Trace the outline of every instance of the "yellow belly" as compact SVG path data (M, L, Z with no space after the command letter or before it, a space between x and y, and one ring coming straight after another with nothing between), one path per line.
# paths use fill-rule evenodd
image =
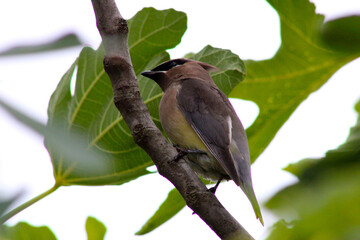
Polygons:
M180 87L175 85L170 87L164 95L160 103L160 120L163 128L172 143L186 149L201 150L207 154L189 154L184 158L196 173L204 178L214 181L218 181L220 179L230 179L230 178L210 152L187 121L184 115L178 107L176 100L176 96Z
M187 121L185 117L180 110L177 105L176 96L180 87L179 85L175 85L170 87L166 92L161 100L159 109L160 115L160 120L163 128L169 138L171 142L184 148L191 149L196 149L204 151L208 151L206 147Z

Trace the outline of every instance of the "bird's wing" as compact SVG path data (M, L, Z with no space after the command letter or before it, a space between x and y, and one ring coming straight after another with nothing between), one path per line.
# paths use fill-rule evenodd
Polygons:
M230 114L232 108L226 96L216 87L196 79L184 79L181 85L181 88L177 96L177 101L180 109L191 126L202 141L211 153L230 177L239 185L239 178L236 164L230 150L230 146L232 138L232 120Z
M247 140L244 128L236 115L234 110L225 94L223 93L215 86L210 85L196 79L185 79L182 84L177 97L179 107L186 119L208 149L231 178L237 185L241 187L249 199L254 209L256 216L263 225L263 221L260 209L252 185L250 169L250 160Z

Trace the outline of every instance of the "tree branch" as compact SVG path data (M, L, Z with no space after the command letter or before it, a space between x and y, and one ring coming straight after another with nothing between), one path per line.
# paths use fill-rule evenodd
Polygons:
M201 217L206 224L222 239L240 239L244 240L253 239L240 224L236 221L211 192L207 191L206 187L188 165L182 159L177 162L172 161L177 152L173 146L166 140L160 131L153 122L146 106L142 100L138 87L137 78L132 65L128 45L128 29L126 20L122 18L113 0L92 0L93 7L95 12L97 26L103 41L105 50L104 67L112 83L114 95L114 102L132 133L135 141L139 146L143 148L152 159L160 174L173 183L185 200L187 205L197 214Z

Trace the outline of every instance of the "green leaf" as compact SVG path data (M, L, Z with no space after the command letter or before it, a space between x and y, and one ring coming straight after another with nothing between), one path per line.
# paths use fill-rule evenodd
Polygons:
M134 143L131 133L113 103L113 96L111 83L103 67L104 50L101 45L97 51L87 47L82 50L78 58L63 77L49 102L47 132L44 140L52 160L55 178L58 185L91 185L122 184L143 175L151 173L145 169L153 164L147 154ZM162 11L158 11L152 8L145 8L129 20L129 44L131 57L137 74L158 64L169 59L166 49L174 47L179 43L186 28L186 14L171 9ZM158 105L162 95L161 89L152 81L147 80L138 74L140 92L155 122L159 125ZM74 95L72 95L70 89L71 82L76 80ZM58 138L62 139L60 144Z
M86 229L88 240L103 240L106 232L106 228L104 224L96 219L97 218L91 217L89 216L86 221Z
M252 163L264 151L281 127L300 104L303 101L313 92L317 90L340 68L347 63L360 56L359 52L349 51L345 53L332 50L319 40L320 30L322 26L324 17L315 13L315 6L307 0L284 0L280 1L274 0L267 0L279 14L281 26L281 35L282 43L278 51L274 57L270 59L262 61L253 61L249 60L245 62L247 67L247 77L245 81L240 84L231 92L230 97L240 98L253 101L258 105L260 112L254 123L247 130Z
M139 75L145 68L153 57L167 49L173 48L180 43L182 37L186 29L187 18L185 13L176 11L172 9L162 11L158 11L153 8L145 8L136 14L133 18L128 21L129 31L129 48L133 66L137 75Z
M251 156L253 162L268 145L278 131L301 102L325 83L331 77L333 73L345 64L359 56L358 52L344 54L327 49L319 39L320 30L323 23L323 16L316 14L314 5L306 0L293 1L289 0L277 1L268 1L280 15L282 33L281 31L282 44L276 55L271 59L263 61L246 61L247 71L247 79L236 86L229 96L253 101L260 107L260 114L252 126L247 131ZM215 72L213 76L214 80L227 95L234 86L224 87L223 79L229 79L238 74L239 83L242 79L241 73L245 74L244 68L239 61L236 68L224 75L218 80ZM212 54L207 47L196 55L188 54L192 59L203 61L222 68L234 64L224 61L221 67L216 60L220 54ZM162 205L166 205L166 200Z
M33 239L40 240L56 240L56 238L53 232L47 227L46 226L36 227L24 222L19 222L21 223L18 223L14 226L10 227L5 225L0 226L0 240L35 240Z
M233 88L241 82L244 78L246 73L245 66L244 62L239 58L239 56L233 53L229 50L221 49L212 47L208 45L198 53L191 56L191 58L195 60L205 62L217 67L221 70L220 71L211 73L212 78L219 88L227 95L231 92Z
M356 111L359 115L360 113L360 101L358 101L354 108L355 108Z
M360 113L355 127L351 129L350 134L346 142L334 150L328 151L325 157L318 159L313 159L310 164L304 164L301 160L298 165L294 165L290 168L299 178L299 182L288 187L282 190L270 199L267 206L275 211L283 217L299 218L293 222L293 226L288 232L289 237L279 239L316 239L320 240L324 239L356 239L360 233L360 204L360 177Z
M100 160L106 156L98 151L92 151L88 149L88 139L86 135L82 135L77 131L68 131L66 123L67 124L69 103L72 98L70 91L70 82L78 60L75 61L75 62L65 74L58 85L50 100L48 110L48 122L46 127L45 140L45 145L51 157L54 169L55 178L57 183L56 185L68 185L66 178L70 171L74 171L76 172L83 171L90 175L94 175L99 172L110 171L110 166Z
M360 217L358 213L360 212L360 191L359 187L360 181L360 166L357 164L338 170L328 171L327 174L323 173L319 174L311 183L303 182L290 186L278 193L268 202L267 206L282 217L289 218L297 217L297 221L292 222L294 225L289 234L289 239L317 239L321 240L330 239L355 239L360 233ZM282 240L286 238L278 238Z
M338 51L344 51L349 52L360 51L360 16L350 16L336 19L325 23L322 29L321 34L321 39L328 47Z
M155 229L177 214L178 212L186 206L186 204L183 198L177 190L178 189L174 189L169 192L169 193L166 199L155 213L137 233L136 231L136 235L142 235L147 233Z
M314 180L314 177L326 172L331 171L341 170L350 166L354 164L356 165L360 159L360 112L356 108L360 103L360 101L356 104L355 109L359 115L358 120L356 125L350 129L350 133L345 143L339 146L337 149L328 151L324 158L318 159L304 159L296 163L291 164L283 169L297 176L300 180L310 182Z
M292 224L287 223L285 220L281 220L279 221L273 225L271 233L266 239L267 240L290 240L291 231L290 227L291 229Z
M155 213L143 226L136 234L137 235L143 235L150 232L160 226L164 223L170 219L183 209L186 205L186 204L183 198L180 194L177 189L173 188L169 193L168 196ZM205 185L211 184L211 181L203 179L202 180Z
M298 177L300 177L302 173L303 173L305 169L307 169L317 163L317 159L313 159L307 158L309 159L304 159L296 163L292 163L287 166L284 168L282 169L289 172Z
M33 45L29 45L17 46L4 51L0 53L0 57L16 55L28 54L37 53L62 49L81 45L82 44L76 35L71 33L72 34L67 34L55 40L50 41L50 42Z

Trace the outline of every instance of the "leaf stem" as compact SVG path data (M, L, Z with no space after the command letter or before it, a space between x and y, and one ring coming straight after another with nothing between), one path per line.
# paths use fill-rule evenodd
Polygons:
M61 185L57 184L56 183L53 187L39 195L22 204L4 215L0 217L0 225L1 225L14 216L23 210L37 202L45 197L49 195L58 189Z

